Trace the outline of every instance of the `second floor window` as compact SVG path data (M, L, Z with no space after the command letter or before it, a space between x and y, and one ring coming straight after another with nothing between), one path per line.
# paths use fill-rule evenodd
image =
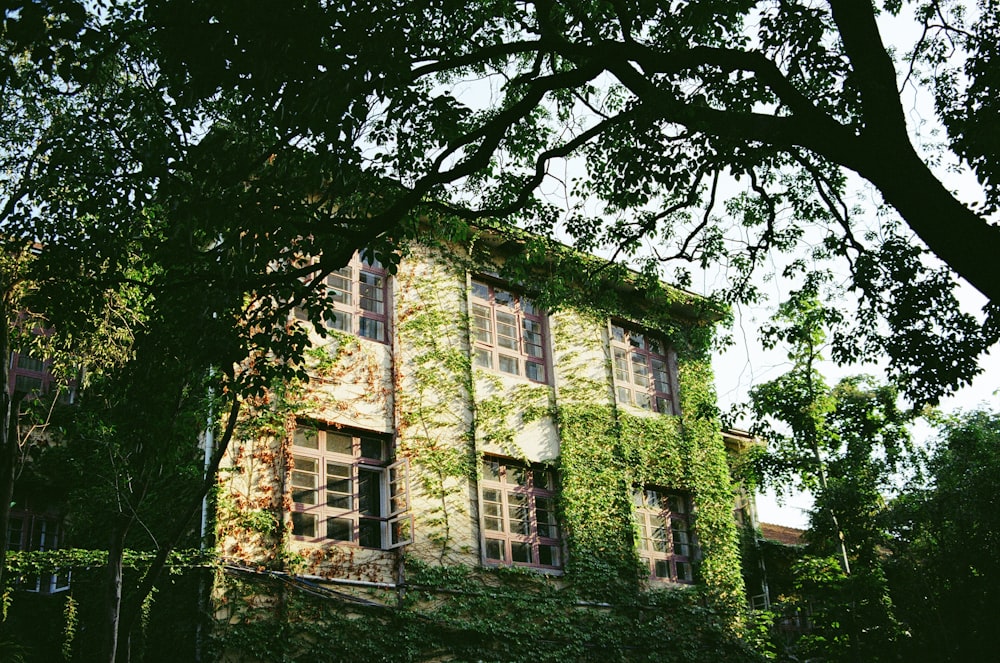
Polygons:
M371 433L319 429L301 426L295 431L292 443L291 491L293 507L291 514L293 538L314 542L339 541L369 548L391 549L409 542L411 527L409 512L407 466L405 461L391 462L391 441L388 436Z
M656 488L636 489L633 494L634 514L639 535L638 548L640 558L648 568L650 580L663 580L687 583L693 582L693 562L695 550L692 538L690 501L685 495Z
M471 320L473 339L474 365L512 375L525 377L536 382L547 383L545 314L526 297L478 280L472 280Z
M356 253L348 265L327 275L325 284L327 296L333 305L333 311L324 322L326 327L384 343L388 343L388 300L387 273L381 264L375 259L367 256L363 257ZM309 316L304 309L296 308L295 315L298 319L307 320Z
M489 563L557 568L562 566L560 530L557 520L555 474L553 470L539 466L530 466L504 459L485 457L482 462L481 503L484 559Z
M610 340L615 390L618 403L666 414L677 413L673 387L673 361L668 350L661 341L641 332L613 323L610 327Z

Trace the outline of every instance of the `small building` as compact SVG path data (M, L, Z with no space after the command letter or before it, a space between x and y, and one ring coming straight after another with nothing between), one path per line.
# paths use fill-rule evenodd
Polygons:
M720 307L680 289L601 279L598 269L582 280L587 260L567 251L544 256L538 282L511 282L498 276L501 241L476 233L470 241L411 246L392 273L363 254L325 280L336 314L323 320L297 309L289 325L321 325L327 334L314 333L304 381L282 385L259 399L232 445L218 490L216 545L226 569L216 588L216 643L229 660L275 660L280 655L327 660L406 660L594 660L644 660L687 643L689 656L725 654L734 661L744 644L721 634L738 621L744 597L727 454L717 415L707 347ZM270 632L283 641L250 650L239 643L264 642ZM560 275L559 287L540 287L544 273Z

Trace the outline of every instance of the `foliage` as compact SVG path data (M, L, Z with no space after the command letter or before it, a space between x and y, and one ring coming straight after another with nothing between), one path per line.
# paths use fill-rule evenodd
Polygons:
M167 91L177 98L237 97L248 115L280 107L280 127L342 157L338 171L347 179L380 183L381 193L364 204L375 225L408 205L572 238L585 253L607 246L616 257L644 262L643 275L680 263L679 283L690 282L684 266L727 265L732 273L730 297L759 298L749 274L764 267L770 249L791 254L783 274L794 278L830 260L846 262L862 319L845 321L866 343L839 334L844 358L884 352L915 400L933 401L977 373L976 358L998 339L996 325L961 312L952 293L956 272L995 302L1000 294L988 265L1000 246L997 227L996 144L986 137L996 116L992 60L997 40L996 1L935 3L833 1L829 3L508 2L400 0L378 7L310 2L278 10L264 2L234 11L226 2L151 0L143 5ZM903 100L910 90L932 94L948 134L939 152L920 155L911 138ZM869 218L850 201L851 171L870 183L907 226ZM979 178L981 205L956 198L940 180L940 169L961 164ZM917 22L920 36L912 43L887 48L875 17ZM928 265L926 248L945 262L954 272Z
M1000 593L1000 522L996 506L996 478L1000 461L997 444L1000 439L1000 416L995 412L979 410L939 419L939 438L928 464L930 482L913 487L891 504L889 551L886 568L898 615L910 634L903 653L904 658L947 661L962 661L988 658L996 645L990 635L990 612Z
M269 661L345 661L349 660L398 661L443 660L519 661L528 656L539 661L700 661L704 660L753 661L761 660L731 632L718 615L684 592L661 592L600 605L580 601L574 592L559 588L559 584L538 575L506 569L489 570L424 565L409 561L406 598L383 596L381 601L345 601L341 594L313 586L308 593L263 576L224 579L230 613L229 624L214 633L219 653L235 647ZM269 609L255 610L251 599L262 594L274 597Z
M793 584L781 598L780 611L808 615L809 627L790 647L795 656L833 661L867 660L876 661L906 660L897 653L906 633L897 618L885 569L888 540L886 496L900 492L899 483L919 469L919 456L911 446L908 426L913 414L900 409L897 389L864 376L845 378L834 388L827 387L817 368L825 338L824 327L829 314L815 299L805 295L783 304L774 326L767 330L773 341L787 342L792 368L785 374L752 390L752 407L769 450L758 460L764 483L785 491L791 487L812 492L814 499L808 532L809 550L792 565Z

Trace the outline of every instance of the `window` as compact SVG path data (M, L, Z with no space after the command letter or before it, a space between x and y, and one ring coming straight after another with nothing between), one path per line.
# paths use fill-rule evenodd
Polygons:
M554 471L540 466L529 466L511 461L485 457L482 462L481 503L484 559L489 563L559 568L562 564L559 526L556 518L556 491Z
M526 297L477 280L472 280L472 327L475 365L513 375L526 377L535 382L547 382L546 357L545 314Z
M680 493L648 488L635 490L633 497L634 513L639 535L639 556L648 567L650 580L669 580L685 583L693 582L692 562L695 550L691 534L691 515L690 500Z
M12 551L41 551L59 549L62 530L59 519L28 512L12 512L10 517L6 534L8 549ZM39 593L54 593L69 589L72 572L68 569L57 569L55 573L47 574L28 574L17 579L17 586L22 590Z
M646 410L669 414L677 413L672 386L673 360L663 343L637 331L612 323L610 329L610 336L615 390L618 403L632 405Z
M391 441L388 436L372 433L319 429L301 426L295 431L292 443L291 489L293 506L291 517L293 536L300 540L319 541L339 541L369 548L392 549L408 543L413 521L408 514L408 466L405 461L391 463Z
M356 253L348 265L327 275L325 284L327 295L333 305L333 312L324 322L326 327L384 343L388 343L387 272L375 258L367 256L362 258ZM300 320L308 320L308 314L303 308L296 308L293 315Z
M14 352L11 357L10 369L11 389L15 392L20 392L30 394L38 394L47 392L52 381L52 374L46 370L45 362L27 354Z

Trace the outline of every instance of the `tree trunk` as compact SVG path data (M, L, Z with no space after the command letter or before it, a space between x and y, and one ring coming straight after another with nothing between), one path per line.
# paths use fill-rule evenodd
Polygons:
M10 331L7 322L10 318L7 314L8 304L5 297L0 303L0 373L0 593L4 590L7 577L6 563L8 548L8 531L13 493L17 452L17 443L15 402L9 390L9 369L11 353L10 344Z
M105 626L105 642L103 659L109 663L115 663L118 659L120 616L121 617L124 544L128 526L124 518L120 518L113 527L109 544L106 581Z

